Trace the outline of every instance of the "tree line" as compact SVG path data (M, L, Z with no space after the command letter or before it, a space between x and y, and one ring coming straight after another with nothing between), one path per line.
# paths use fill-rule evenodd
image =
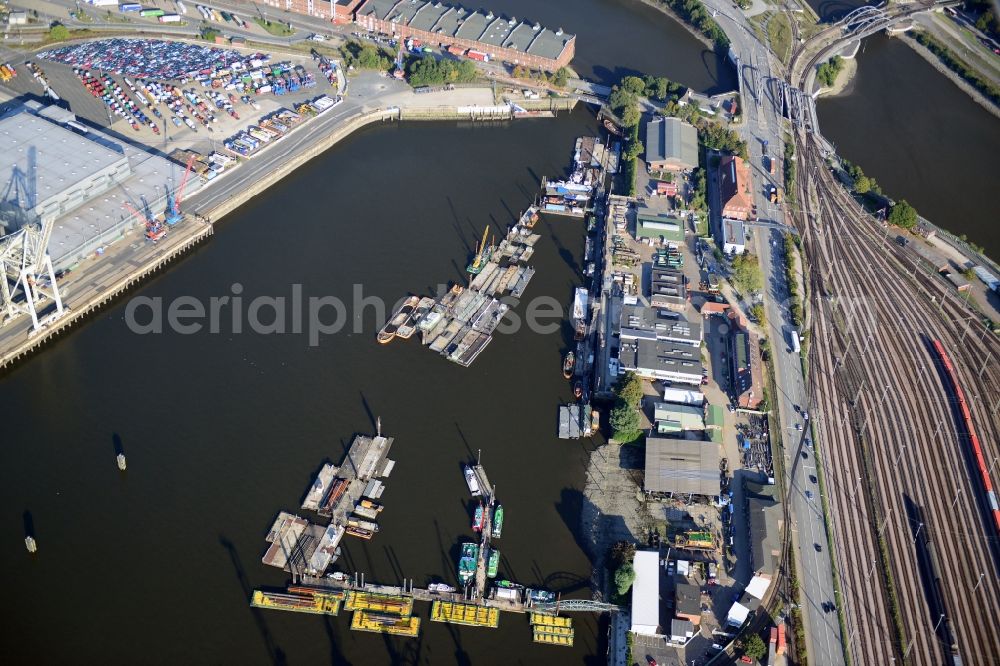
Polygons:
M976 70L972 68L964 61L959 58L943 44L921 30L915 34L906 33L934 54L944 65L957 74L995 104L1000 105L1000 88L981 76Z

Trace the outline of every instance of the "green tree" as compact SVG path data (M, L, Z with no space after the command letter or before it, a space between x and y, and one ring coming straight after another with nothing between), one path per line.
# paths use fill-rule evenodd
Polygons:
M762 278L760 266L757 258L754 254L745 253L736 257L733 261L733 284L744 294L748 294L761 291L762 286Z
M610 559L615 569L625 562L632 562L636 549L635 543L627 541L620 541L615 543L612 547L610 555Z
M767 652L767 648L760 636L756 632L741 639L739 643L740 647L744 654L754 660L760 660Z
M749 312L754 319L761 324L766 324L766 311L763 305L758 303L750 307Z
M554 77L553 82L556 86L562 88L566 86L568 82L569 76L569 71L566 67L561 67L556 72Z
M632 372L626 372L619 380L615 387L615 392L616 396L630 406L634 407L638 407L641 402L643 395L643 391L642 380Z
M626 594L632 586L635 580L636 574L633 566L631 562L624 562L616 571L614 577L616 587L618 595L622 596Z
M615 112L619 112L623 109L636 104L636 96L632 93L619 86L614 86L609 97L609 105Z
M631 127L637 125L641 119L641 114L636 105L633 104L625 108L621 115L622 122L627 127Z
M640 96L645 94L646 88L646 84L641 78L634 76L625 76L621 81L620 87L627 92L634 96Z
M854 180L854 190L859 194L865 194L871 191L872 187L872 181L866 176L862 175Z
M639 414L636 408L628 404L624 400L619 400L611 412L609 420L613 432L612 435L613 439L621 444L627 444L633 442L638 439L641 435Z
M888 219L888 223L906 229L910 229L916 225L917 219L917 211L905 200L900 200L893 205L890 211Z
M62 41L69 38L69 31L67 27L59 23L53 23L49 30L49 38L55 41Z

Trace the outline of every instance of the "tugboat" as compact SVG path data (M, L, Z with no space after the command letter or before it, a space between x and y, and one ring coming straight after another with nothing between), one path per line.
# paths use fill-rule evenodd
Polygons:
M500 538L502 531L504 514L502 505L498 504L495 509L492 527L492 538Z
M498 550L492 549L491 548L487 568L487 576L490 578L495 578L498 572L500 554Z
M479 546L474 543L467 542L462 544L462 551L458 566L458 576L461 583L465 585L471 580L474 575L476 570L479 551Z
M482 531L485 521L485 511L484 507L481 502L476 508L475 515L472 526L473 530L478 531L476 532Z
M565 357L563 365L563 372L564 378L569 379L573 376L576 361L574 352L570 351Z

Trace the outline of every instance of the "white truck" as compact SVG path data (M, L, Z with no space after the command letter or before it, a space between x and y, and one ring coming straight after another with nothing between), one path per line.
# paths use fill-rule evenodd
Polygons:
M800 353L800 341L799 332L795 329L791 329L789 335L790 339L791 351L795 353Z

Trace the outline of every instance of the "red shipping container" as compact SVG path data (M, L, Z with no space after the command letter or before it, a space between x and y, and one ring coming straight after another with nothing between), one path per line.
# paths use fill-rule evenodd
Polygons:
M465 50L459 47L453 45L447 46L447 51L451 54L460 56L465 54Z

